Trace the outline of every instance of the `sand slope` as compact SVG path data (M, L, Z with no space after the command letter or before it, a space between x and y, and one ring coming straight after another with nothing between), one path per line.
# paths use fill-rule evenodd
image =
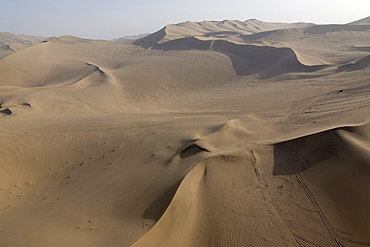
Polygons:
M190 22L167 26L155 33L136 41L117 41L88 40L70 36L52 37L41 43L16 52L0 60L0 244L6 246L364 246L370 244L370 183L370 104L369 67L370 28L367 24L329 25L266 23L255 20L194 23Z
M364 18L353 22L347 23L350 25L369 25L370 23L370 17L366 17Z
M19 35L14 34L6 32L0 32L0 59L22 49L32 46L41 42L45 39L44 38L35 36Z

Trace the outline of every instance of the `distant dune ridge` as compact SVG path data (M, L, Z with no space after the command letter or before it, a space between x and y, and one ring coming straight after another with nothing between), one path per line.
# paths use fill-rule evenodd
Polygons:
M348 23L348 25L370 25L370 17L366 17L362 19L360 19L360 20Z
M138 39L112 41L83 39L71 36L41 38L1 33L0 88L0 246L343 246L370 246L370 58L370 26L368 17L345 25L317 25L310 23L272 23L256 20L187 22L168 25L154 33Z
M139 45L143 44L145 46L152 46L159 43L164 43L164 42L188 37L199 36L216 38L229 37L253 34L268 31L280 29L300 28L312 26L315 24L307 23L295 23L291 24L285 23L277 23L263 22L255 19L251 19L244 22L237 20L212 21L196 22L187 22L176 24L170 24L158 31L141 39L136 42Z
M0 32L0 59L17 51L31 46L41 42L44 38L35 36L18 35L6 32Z
M112 39L112 41L119 41L134 40L146 37L147 36L151 34L149 33L142 33L144 34L134 35L128 35L118 38Z

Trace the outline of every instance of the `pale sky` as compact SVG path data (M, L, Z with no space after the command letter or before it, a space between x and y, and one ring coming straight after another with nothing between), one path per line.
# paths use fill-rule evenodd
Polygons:
M220 20L245 20L255 18L263 21L278 22L310 22L318 24L343 24L370 16L370 0L310 0L306 1L294 0L169 0L99 0L0 0L0 32L7 32L45 37L71 35L84 38L103 39L110 39L127 35L155 32L167 24L177 23L187 21Z

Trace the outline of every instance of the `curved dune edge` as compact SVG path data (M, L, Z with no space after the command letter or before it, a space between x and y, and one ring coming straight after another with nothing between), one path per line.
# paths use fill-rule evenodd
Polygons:
M271 246L278 244L282 246L310 245L319 246L333 246L338 245L351 246L368 245L370 241L370 220L367 205L370 205L370 193L365 188L369 188L370 165L370 124L361 126L338 128L271 145L255 146L223 155L214 153L200 161L181 183L172 201L160 219L151 230L131 246L258 246L262 245Z
M157 43L151 47L154 49L166 51L173 50L181 51L182 50L210 50L218 52L228 56L232 63L233 68L237 75L250 75L259 73L262 78L268 78L287 73L298 72L303 72L305 73L317 71L326 67L321 60L305 59L303 55L297 54L295 50L287 47L261 46L262 45L243 44L221 39L217 40L205 40L194 37L187 37L185 38L176 39L161 43Z

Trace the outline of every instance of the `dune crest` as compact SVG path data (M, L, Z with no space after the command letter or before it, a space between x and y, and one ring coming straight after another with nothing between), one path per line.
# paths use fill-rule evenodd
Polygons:
M45 38L35 36L19 35L14 34L6 32L0 32L0 59L1 59L17 51L21 50L39 43L43 41L44 39Z

